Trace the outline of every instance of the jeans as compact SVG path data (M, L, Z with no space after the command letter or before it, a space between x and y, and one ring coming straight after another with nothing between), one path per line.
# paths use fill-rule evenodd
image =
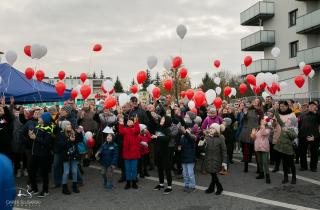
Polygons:
M102 166L101 170L101 174L104 180L104 185L107 186L113 186L113 175L114 171L112 167L110 166L108 167Z
M77 182L77 177L78 169L78 165L77 167L78 161L76 160L69 160L71 161L67 161L63 163L63 168L64 168L62 180L62 184L67 184L68 178L69 176L70 166L72 171L73 182Z
M136 181L137 179L137 168L138 160L136 159L133 159L129 160L125 160L125 169L126 177L126 181Z
M54 184L57 186L61 185L62 178L63 172L63 158L62 156L64 155L57 153L54 154L53 167L53 172Z
M194 163L182 163L183 172L184 182L186 188L195 188L195 182L194 167Z

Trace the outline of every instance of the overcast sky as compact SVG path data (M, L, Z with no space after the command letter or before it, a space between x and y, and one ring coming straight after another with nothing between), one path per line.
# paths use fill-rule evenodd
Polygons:
M26 67L34 66L31 60L24 55L23 47L28 44L40 43L48 47L48 54L40 60L39 66L50 77L57 76L58 71L62 69L69 75L79 76L81 72L90 72L103 70L105 75L114 78L118 75L126 88L139 70L145 69L147 57L151 55L158 57L158 66L152 70L152 74L163 71L163 60L170 56L179 55L181 46L184 63L188 69L194 85L199 83L206 71L212 73L216 71L212 66L213 59L221 59L221 67L235 73L240 73L240 65L246 53L240 51L240 39L259 29L255 27L244 27L240 25L240 12L248 8L258 0L49 0L11 0L9 1L1 1L0 6L1 31L0 46L0 51L15 50L18 54L18 59L14 66L23 72ZM176 33L176 27L179 23L187 26L188 32L182 43ZM92 54L91 48L96 43L103 44L103 52ZM261 57L261 53L249 53L256 59ZM93 56L89 67L90 53Z

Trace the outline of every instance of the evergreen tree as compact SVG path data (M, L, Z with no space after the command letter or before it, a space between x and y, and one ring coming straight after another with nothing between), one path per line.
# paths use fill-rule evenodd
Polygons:
M119 79L118 75L114 84L114 88L115 92L119 93L123 93L124 92L123 87L120 80Z
M100 79L104 79L104 75L102 70L101 69L100 75Z
M161 82L160 76L158 71L156 74L155 83L156 86L160 86Z
M205 92L210 89L215 89L216 86L213 80L209 75L207 72L204 77L202 79L202 85L200 85L201 89Z
M151 75L149 70L147 68L146 72L147 74L147 78L145 82L144 81L142 85L143 89L141 90L146 90L147 88L151 83Z
M97 78L96 73L94 70L93 75L93 79L96 79Z
M131 84L131 86L136 85L134 78L133 77Z

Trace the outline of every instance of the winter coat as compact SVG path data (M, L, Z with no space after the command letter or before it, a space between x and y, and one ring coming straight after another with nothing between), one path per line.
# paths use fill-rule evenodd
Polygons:
M98 126L98 130L96 138L96 142L99 146L100 145L104 142L104 137L102 132L106 126L112 127L116 126L117 122L117 116L111 112L107 114L103 113L96 113L94 116L94 120L97 122Z
M297 134L295 130L296 129L290 128L289 127L287 131L283 131L282 129L280 136L279 141L274 147L275 150L281 153L289 155L294 155L295 153L294 154L293 142L296 137L297 137Z
M312 136L312 134L315 138L319 138L320 136L319 130L320 122L320 115L317 113L316 113L309 112L301 116L299 123L299 137L300 139L304 139L308 136Z
M95 120L93 119L95 114L96 113L90 110L86 110L83 118L80 118L81 112L81 110L78 114L78 125L84 126L83 127L85 132L89 131L94 132L97 130L97 124Z
M274 145L278 143L281 133L281 127L279 123L276 123L273 129L272 144L274 144Z
M51 152L52 138L53 130L53 126L51 125L43 126L37 125L33 131L36 136L36 139L32 140L33 139L29 139L29 141L32 141L32 155L35 156L45 157L49 156Z
M140 152L140 142L139 135L140 131L139 122L135 122L137 123L134 123L134 127L124 127L126 126L120 124L119 127L119 132L120 134L123 138L123 142L122 155L124 160L137 159L138 159L141 157Z
M16 153L21 153L24 149L24 145L21 137L20 134L22 127L23 126L19 119L19 117L14 117L13 128L13 134L11 146L12 146L12 151Z
M166 125L162 126L159 126L158 130L155 135L159 136L154 140L155 148L155 163L158 168L165 169L171 169L172 162L171 164L172 157L169 157L170 154L168 144L169 146L170 136L170 125Z
M262 128L264 129L259 129L256 134L256 139L254 141L254 147L256 152L268 152L270 151L269 138L270 133L270 129L266 128Z
M227 163L227 151L225 141L225 139L223 135L213 136L207 135L205 138L206 142L205 149L205 168L208 173L217 173L221 171L222 163Z
M238 124L238 127L236 131L235 138L238 140L240 136L243 126L243 122L242 120L244 116L244 112L238 112L236 116L236 120Z
M224 131L223 134L224 138L225 136L225 141L226 145L230 144L234 144L235 140L235 136L233 128L231 126L227 126Z
M60 149L58 150L62 151L63 159L64 162L72 160L78 160L80 159L80 155L78 149L78 143L83 141L83 135L84 134L75 132L75 141L71 141L69 137L66 135L64 131L61 131L58 136L57 139L57 144Z
M13 174L13 163L4 155L0 154L0 209L3 210L11 210L12 206L11 205L7 205L9 201L10 202L14 202L16 195L17 191L16 193L15 180Z
M11 113L8 108L7 106L3 107L4 111L4 115L0 117L0 153L6 154L6 155L10 156L12 151L11 145L13 129L13 117Z
M23 143L26 148L26 149L31 150L32 148L32 141L29 137L28 132L29 134L29 130L34 130L35 128L38 124L38 120L36 119L30 119L24 124L20 131L20 138L21 138Z
M145 110L143 110L140 106L136 108L131 110L127 113L127 119L125 120L128 120L135 117L137 114L140 123L145 125L149 125L149 119Z
M186 133L182 135L180 142L181 148L182 148L181 155L181 162L184 163L195 163L196 157L196 137L193 135L186 132Z
M149 144L151 140L151 135L148 131L147 133L143 135L144 134L140 134L139 136L140 142L140 152L141 156L144 155L148 154L150 153L150 149ZM148 144L148 146L142 145L141 142L144 142Z
M244 114L244 115L242 119L242 128L239 137L240 142L244 143L253 144L253 141L250 137L251 132L253 128L257 128L259 125L261 117L256 109L253 108L248 110L247 114Z
M219 124L219 125L223 123L223 120L221 116L218 115L213 118L209 116L206 117L202 124L201 128L204 130L209 128L211 124L215 123Z
M110 165L116 166L117 164L119 152L119 149L117 144L112 142L110 143L106 142L102 144L98 151L99 153L100 159L99 161L102 166L107 167L112 166Z

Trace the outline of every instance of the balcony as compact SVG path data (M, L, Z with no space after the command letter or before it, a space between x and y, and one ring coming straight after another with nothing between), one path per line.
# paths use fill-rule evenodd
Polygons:
M314 47L316 48L311 48L303 50L297 52L297 63L304 62L308 64L320 64L320 47Z
M276 71L276 60L272 59L261 59L259 60L253 61L251 65L247 68L242 63L241 70L241 75L244 76L248 74L256 74L262 72L272 72Z
M272 18L274 15L275 8L274 7L274 2L259 1L248 9L244 11L240 14L240 19L241 25L248 26L260 26L260 20L264 21L265 20ZM262 25L263 21L261 24Z
M309 13L297 18L296 31L299 34L319 34L320 32L320 9L319 9Z
M275 43L275 31L262 30L257 32L256 32L246 37L241 39L241 47L242 51L263 51L265 47L269 47L274 45Z

